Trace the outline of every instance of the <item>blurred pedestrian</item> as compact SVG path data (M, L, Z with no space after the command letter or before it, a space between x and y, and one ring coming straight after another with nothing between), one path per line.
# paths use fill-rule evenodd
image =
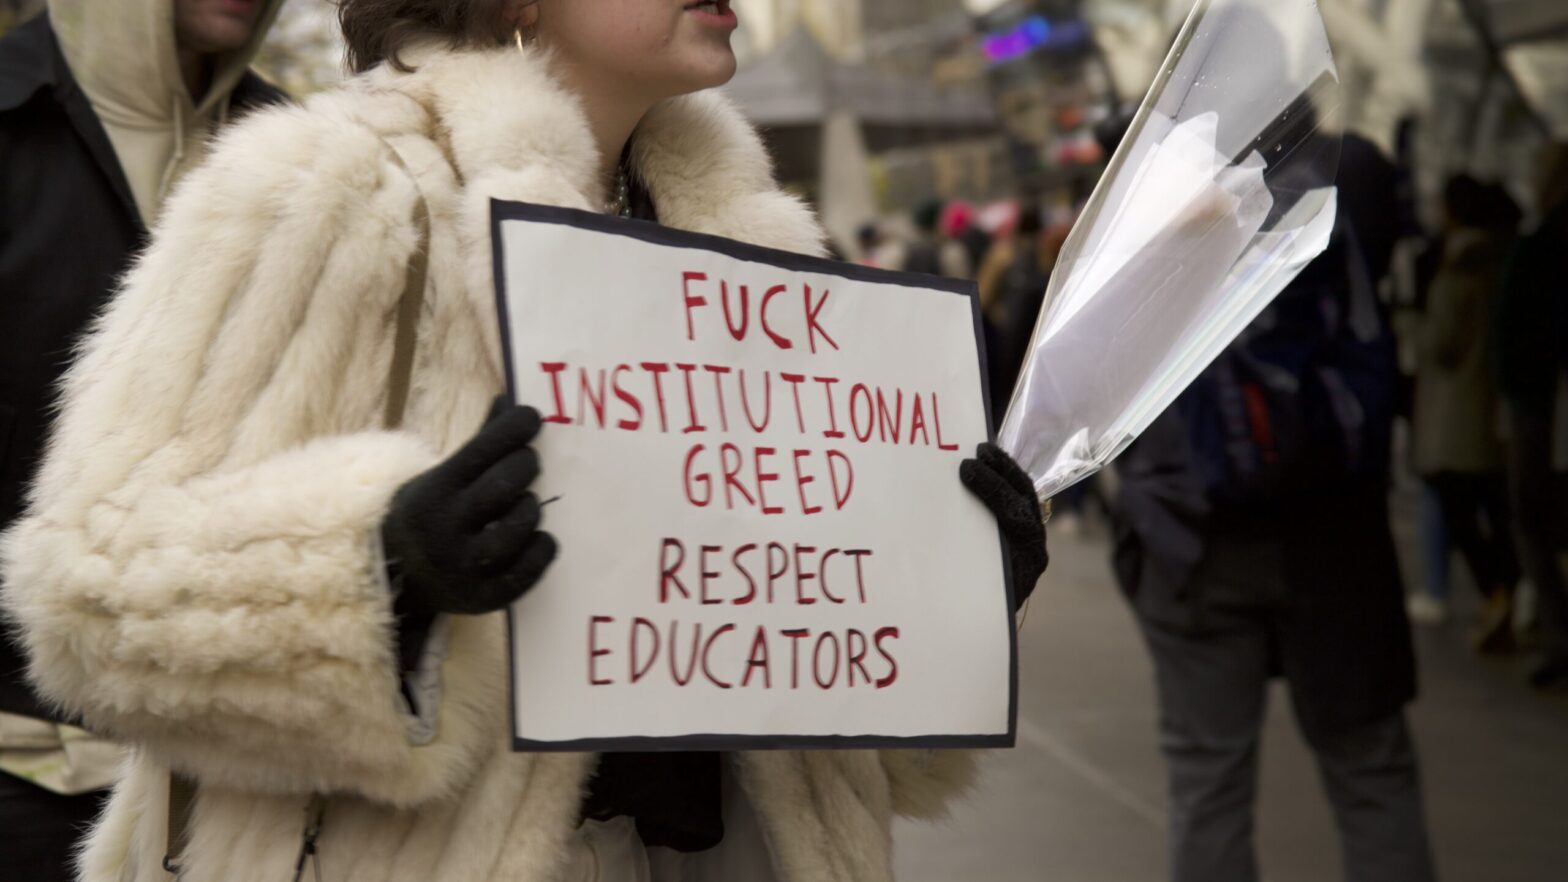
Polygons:
M1118 462L1114 566L1153 657L1160 713L1160 744L1168 766L1172 878L1178 882L1254 882L1260 877L1252 839L1258 753L1269 679L1286 679L1298 724L1312 750L1340 830L1345 876L1349 882L1431 882L1434 874L1425 825L1416 753L1402 708L1416 695L1414 656L1387 507L1391 435L1397 380L1393 343L1370 269L1386 265L1386 255L1366 253L1349 200L1344 200L1330 245ZM1392 210L1392 174L1376 147L1347 135L1340 167L1340 193L1359 189L1368 210Z
M967 264L971 271L971 276L978 270L992 242L992 236L981 227L975 207L969 202L955 199L944 206L941 221L941 232L944 237L957 242L963 247Z
M1002 283L1019 245L1020 229L1024 214L1037 204L1036 197L1025 193L996 228L986 252L976 266L976 278L979 295L979 303L982 313L991 324L999 326L1004 319L1001 294Z
M905 248L902 271L958 278L972 278L972 271L967 252L963 244L943 234L940 225L944 205L940 200L930 199L918 206L913 215L917 237Z
M878 223L874 221L868 221L858 228L856 234L858 253L857 262L864 266L887 269L896 269L903 263L903 253L898 247L898 243L885 234Z
M129 269L169 191L206 152L209 140L226 121L283 96L246 69L280 3L221 3L214 0L50 0L46 12L0 39L0 153L5 183L0 193L0 282L0 452L0 530L16 521L54 415L55 393L80 334L106 304L116 279ZM0 781L0 876L33 882L70 879L72 844L95 813L122 760L117 747L69 725L57 706L38 699L25 684L21 651L7 628L0 634Z
M1412 438L1414 468L1436 495L1447 539L1460 550L1486 603L1481 622L1473 638L1477 650L1498 651L1512 646L1512 599L1519 575L1507 495L1496 382L1496 359L1489 319L1497 305L1497 294L1519 217L1507 195L1467 175L1459 175L1445 185L1443 251L1420 326Z
M986 319L994 323L993 345L989 350L992 374L990 385L995 413L1000 415L1008 403L1027 354L1028 347L1049 281L1050 257L1044 252L1042 214L1038 203L1028 202L1021 208L1016 231L1005 246L1007 261L995 282L994 300Z
M1509 430L1507 465L1518 545L1525 572L1536 586L1544 659L1531 675L1533 685L1544 687L1568 681L1568 580L1565 576L1562 554L1568 547L1568 464L1562 454L1568 445L1568 413L1563 392L1568 385L1568 296L1563 287L1568 274L1568 145L1557 144L1543 152L1539 201L1542 218L1535 230L1521 242L1504 285L1496 314L1497 358Z
M727 7L547 0L340 0L339 15L355 78L303 107L260 113L225 137L165 208L152 245L83 347L25 515L0 543L7 613L20 625L33 679L54 702L131 740L137 747L84 854L85 882L163 882L171 864L185 882L271 882L292 877L378 880L882 882L891 878L892 816L933 816L974 778L974 755L963 751L528 753L510 749L505 610L539 581L557 550L530 487L538 473L539 412L504 401L489 235L492 198L571 206L820 255L825 233L806 207L776 185L760 138L724 96L710 91L735 72ZM1022 598L1047 565L1039 505L1027 475L989 444L957 475L1002 524Z
M1395 133L1398 155L1401 231L1406 239L1407 263L1403 278L1409 289L1403 323L1396 320L1395 331L1400 338L1401 387L1397 412L1413 427L1417 380L1424 345L1423 320L1428 310L1432 285L1442 261L1443 233L1429 234L1420 228L1413 206L1413 177L1409 170L1413 155L1413 121L1405 120ZM1420 581L1407 599L1407 610L1412 623L1431 627L1447 621L1451 584L1451 545L1438 492L1429 482L1422 481L1418 502L1417 531L1421 565ZM1418 471L1412 461L1412 471Z

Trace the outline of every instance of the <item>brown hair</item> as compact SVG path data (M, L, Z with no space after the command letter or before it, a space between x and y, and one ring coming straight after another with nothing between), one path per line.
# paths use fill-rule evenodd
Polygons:
M338 18L344 40L347 65L356 74L386 61L405 73L409 68L400 61L399 53L410 41L423 37L445 38L452 47L502 45L514 39L514 25L504 15L508 0L338 0Z

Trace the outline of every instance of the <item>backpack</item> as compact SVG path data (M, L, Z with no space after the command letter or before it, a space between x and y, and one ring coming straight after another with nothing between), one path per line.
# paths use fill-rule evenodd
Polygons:
M1218 508L1244 512L1270 511L1325 492L1387 480L1399 381L1393 336L1370 276L1346 222L1329 247L1178 399L1177 407L1186 425L1192 462L1209 501Z

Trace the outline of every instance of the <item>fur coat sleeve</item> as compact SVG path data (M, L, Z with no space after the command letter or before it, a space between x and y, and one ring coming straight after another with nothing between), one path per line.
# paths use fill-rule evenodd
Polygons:
M62 410L25 518L0 541L6 612L22 633L33 679L47 698L101 731L127 740L207 783L265 792L348 791L403 804L438 795L452 751L409 748L393 656L390 605L375 544L379 523L396 487L437 460L429 446L411 434L380 430L396 303L418 234L412 219L418 192L382 140L365 127L292 108L268 112L230 135L170 202L157 238L87 339L63 389Z

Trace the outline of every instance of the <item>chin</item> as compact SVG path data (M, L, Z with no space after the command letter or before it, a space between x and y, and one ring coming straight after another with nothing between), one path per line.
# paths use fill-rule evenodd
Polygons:
M723 86L735 76L738 64L733 53L727 51L721 54L717 53L694 63L686 70L681 78L681 93L689 93Z
M209 54L239 51L247 45L250 39L252 28L248 22L223 19L207 23L196 36L202 51Z
M732 58L730 63L720 68L714 70L711 76L705 77L699 89L718 88L728 83L735 75L737 71L737 65Z

